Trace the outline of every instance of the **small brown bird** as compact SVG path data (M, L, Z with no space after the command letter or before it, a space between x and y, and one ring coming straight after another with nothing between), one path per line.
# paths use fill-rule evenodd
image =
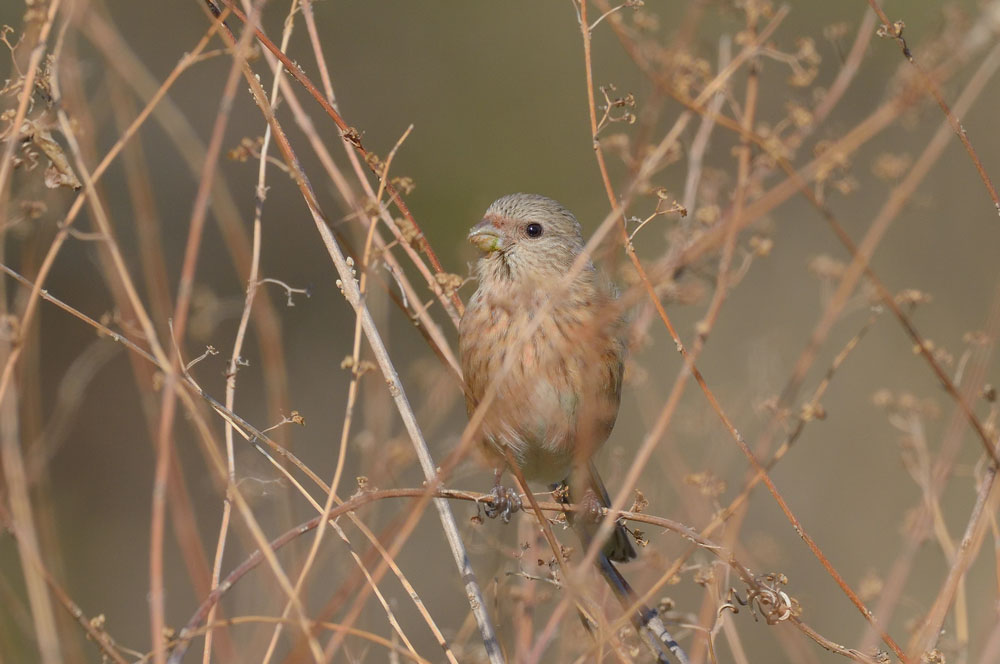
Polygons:
M476 266L478 284L460 324L460 355L467 388L467 408L471 416L489 387L495 382L496 398L487 407L481 430L484 451L497 470L495 495L502 508L486 512L509 519L510 510L519 508L518 494L500 489L500 478L506 465L503 448L508 448L527 480L568 485L570 498L585 504L609 506L608 494L591 459L610 434L619 410L625 349L622 315L613 288L589 262L567 285L564 278L584 247L580 225L574 216L557 201L538 195L520 193L502 197L489 206L482 220L471 229L468 238L483 254ZM603 550L610 560L625 562L637 556L625 528L619 523ZM579 517L572 521L587 544L598 527L593 518ZM509 371L502 369L511 356Z

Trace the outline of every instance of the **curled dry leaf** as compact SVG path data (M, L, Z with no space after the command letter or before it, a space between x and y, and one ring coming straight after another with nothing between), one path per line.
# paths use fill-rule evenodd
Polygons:
M30 139L34 145L40 149L51 162L44 174L44 182L47 187L54 188L65 186L75 190L82 188L82 184L75 174L60 144L53 139L49 131L41 128L35 122L28 120L22 126L22 136L26 139Z

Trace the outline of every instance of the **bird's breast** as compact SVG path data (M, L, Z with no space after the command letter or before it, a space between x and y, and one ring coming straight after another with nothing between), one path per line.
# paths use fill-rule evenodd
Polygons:
M586 447L592 450L604 442L617 415L622 354L614 329L595 314L593 297L571 297L547 304L538 297L476 292L465 313L460 327L460 353L468 389L467 400L471 414L492 385L496 396L487 408L482 431L486 443L511 447L528 479L555 481L563 478L582 436L589 438Z

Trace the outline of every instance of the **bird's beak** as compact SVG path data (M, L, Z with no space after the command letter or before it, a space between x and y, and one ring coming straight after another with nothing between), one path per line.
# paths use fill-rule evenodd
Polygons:
M468 240L481 251L486 254L501 251L504 247L500 231L490 218L484 218L471 229L468 235Z

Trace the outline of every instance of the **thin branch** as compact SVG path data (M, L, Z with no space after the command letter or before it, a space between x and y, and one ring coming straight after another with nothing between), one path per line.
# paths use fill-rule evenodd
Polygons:
M353 274L320 209L308 178L301 169L288 140L270 109L263 90L249 67L245 67L244 78L249 84L257 105L271 126L278 144L289 166L296 173L296 181L309 209L320 237L340 276L345 297L361 318L364 331L415 449L429 486L436 485L436 469L396 370L355 281ZM470 605L478 623L490 661L499 664L502 659L494 628L486 612L486 604L465 550L456 522L447 501L439 499L434 501L451 550L466 590ZM236 41L230 33L224 32L228 42L232 45ZM218 10L211 3L209 7L217 16ZM387 186L386 191L394 196L394 191Z
M331 118L340 130L343 140L354 148L367 164L368 152L363 146L360 134L346 123L338 112L323 96L301 69L279 49L273 43L256 25L252 27L257 38L263 46L282 62L289 74L303 86ZM390 197L407 220L419 229L417 223L409 209L392 184L387 182L384 186ZM444 270L429 243L421 232L419 236L420 247L430 260L435 272L440 273ZM221 0L242 22L246 23L246 16L232 4L232 0ZM452 303L460 313L464 307L456 294L452 293ZM374 175L378 175L378 171L373 165L368 164Z
M906 59L916 70L922 81L945 115L950 126L963 145L971 160L991 199L998 214L1000 214L1000 196L967 135L966 131L954 112L949 107L935 81L915 58L909 48L903 36L904 25L902 21L891 22L876 0L868 0L869 6L875 11L882 23L879 32L880 36L892 37L900 45L902 54ZM964 112L958 111L959 115Z
M84 631L92 642L100 649L102 656L119 664L124 664L128 662L119 651L113 638L101 627L99 622L92 618L88 618L81 608L72 599L46 566L40 557L36 556L30 563L37 566L49 589L72 618ZM13 526L14 522L12 515L0 503L0 521L6 522L7 531L17 540L21 537L21 532Z

